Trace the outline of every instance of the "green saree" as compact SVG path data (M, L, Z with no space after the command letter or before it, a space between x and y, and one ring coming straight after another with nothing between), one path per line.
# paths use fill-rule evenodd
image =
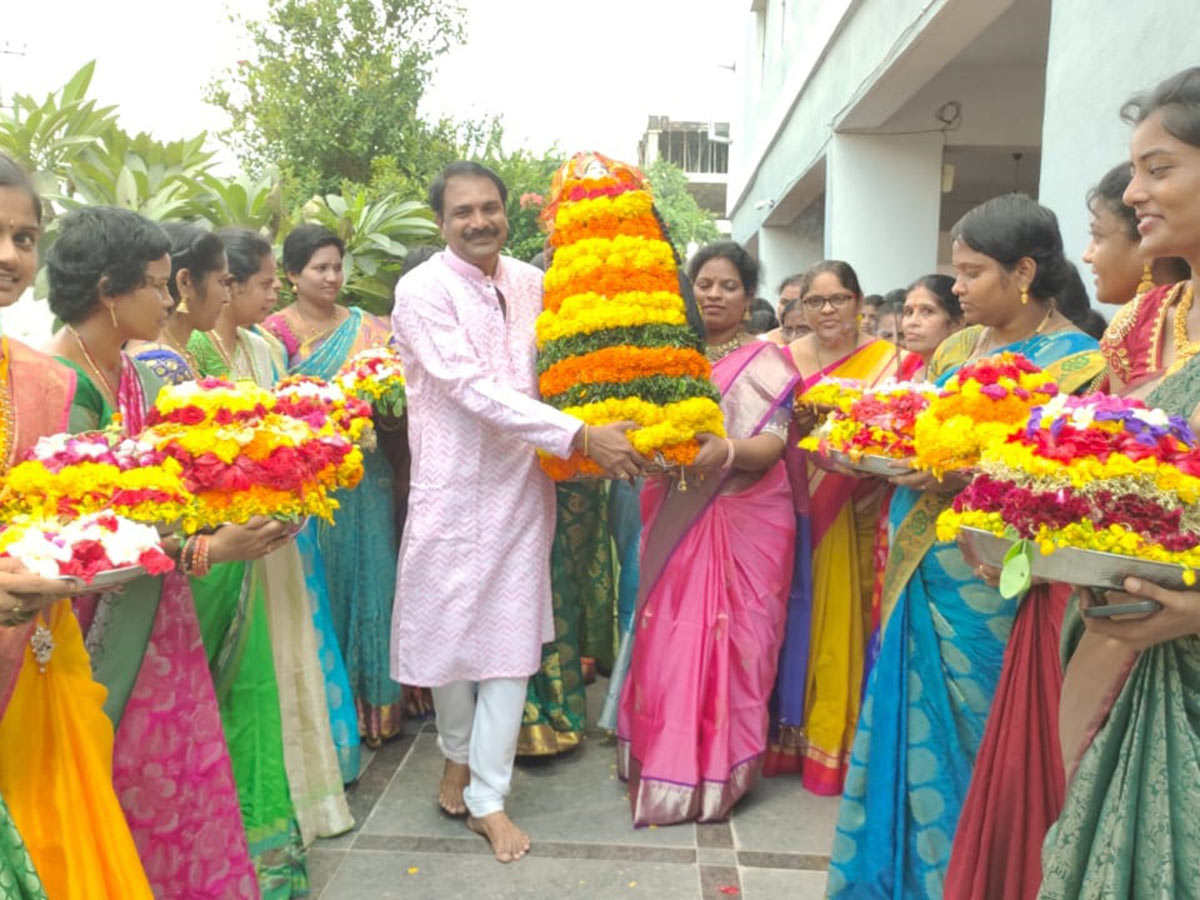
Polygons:
M607 491L602 482L573 482L557 485L557 520L551 555L551 574L555 640L543 645L541 670L530 678L517 753L524 756L551 755L568 751L578 745L586 728L586 699L581 657L592 657L600 668L611 671L614 654L615 579L611 537L607 516Z
M1043 881L1038 897L1047 900L1074 900L1081 897L1200 898L1200 637L1192 635L1153 646L1140 653L1100 727L1082 755L1068 787L1064 810L1047 836L1043 854ZM1175 375L1168 375L1147 398L1147 404L1190 419L1200 396L1200 357L1195 357ZM1083 634L1082 619L1073 605L1063 631L1064 656L1068 659Z
M0 798L0 900L48 900L31 859L1 796Z

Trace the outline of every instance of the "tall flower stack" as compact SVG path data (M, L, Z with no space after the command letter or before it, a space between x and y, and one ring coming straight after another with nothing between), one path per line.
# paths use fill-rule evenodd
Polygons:
M1026 428L984 452L976 479L937 520L938 538L950 541L964 526L1034 543L1045 556L1061 548L1081 548L1183 566L1183 582L1194 583L1194 569L1200 567L1200 447L1185 421L1159 410L1146 409L1140 400L1099 395L1077 398L1059 395L1031 411Z
M180 463L186 485L194 497L183 518L184 531L192 532L225 524L243 522L257 515L295 520L312 514L330 518L338 503L328 494L338 487L354 487L362 477L361 452L347 435L332 425L322 433L307 419L277 411L275 395L251 383L210 378L162 388L148 419L150 425L140 438Z
M718 392L710 380L711 371L699 338L687 323L675 256L656 218L646 180L636 169L595 154L577 154L556 174L545 216L552 225L553 260L544 281L544 309L536 324L540 394L546 402L592 426L631 420L638 426L628 434L638 452L666 467L687 466L698 452L697 433L725 434ZM556 481L603 472L578 452L565 461L543 455L542 466Z
M1026 423L1032 408L1045 403L1058 393L1057 385L1050 376L1023 356L1006 352L965 365L952 377L918 417L915 426L913 463L917 468L930 471L939 478L947 472L969 468L975 465L986 448L1002 442Z

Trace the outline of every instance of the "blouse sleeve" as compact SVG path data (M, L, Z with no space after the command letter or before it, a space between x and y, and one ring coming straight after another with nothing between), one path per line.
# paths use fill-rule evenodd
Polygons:
M774 412L769 420L763 427L761 433L766 434L771 434L786 443L789 428L790 418L790 410L784 407L779 407Z

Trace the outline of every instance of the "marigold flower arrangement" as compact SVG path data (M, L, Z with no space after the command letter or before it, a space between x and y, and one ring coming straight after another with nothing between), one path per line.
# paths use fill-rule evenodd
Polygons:
M182 469L179 463L145 442L133 439L111 441L107 433L76 435L61 434L41 438L26 458L7 472L0 487L0 519L7 521L17 516L31 516L50 519L59 517L70 518L106 510L136 522L166 524L178 521L192 499L182 480Z
M801 405L814 407L820 410L837 410L843 413L848 413L853 403L863 395L864 385L859 379L829 377L824 378L798 394L796 402Z
M928 470L939 478L946 472L975 466L985 449L1003 441L1027 422L1031 409L1057 395L1058 389L1052 378L1023 356L1006 352L965 365L947 383L915 421L913 463L916 468Z
M937 520L938 538L952 540L963 526L1034 542L1044 555L1068 546L1181 565L1186 583L1194 583L1193 569L1200 567L1200 447L1185 421L1156 409L1147 409L1136 399L1097 395L1084 398L1058 396L1033 410L1025 428L983 453L979 476Z
M355 487L362 476L362 453L344 432L332 426L320 431L307 420L278 411L274 395L249 383L210 378L163 388L148 418L149 426L140 438L181 465L184 481L194 498L183 516L183 531L192 532L229 522L238 523L257 515L291 519L317 514L330 520L338 502L329 493L339 487Z
M834 408L819 428L799 442L800 448L827 455L832 452L844 453L854 463L866 455L905 460L913 456L915 425L918 414L926 409L937 388L925 383L888 380L876 386L862 389L846 403L847 392L842 392L830 403Z
M392 347L376 347L362 351L346 361L335 380L345 393L355 396L371 405L376 410L387 417L398 418L403 414L406 401L404 368L400 358Z
M550 241L556 251L544 282L544 309L536 324L540 394L546 402L592 426L630 419L638 424L628 437L639 453L666 466L686 466L696 457L698 432L725 434L719 392L710 380L711 368L698 337L688 325L685 304L680 292L677 259L658 222L645 178L636 169L595 154L578 154L557 173L543 220L552 225ZM578 452L565 461L543 455L541 465L556 481L603 472Z
M154 527L133 522L109 512L98 512L61 522L58 518L16 517L0 532L0 555L18 560L29 570L46 579L73 575L89 585L99 573L140 565L150 574L161 574L171 570L175 564L160 547L160 536Z

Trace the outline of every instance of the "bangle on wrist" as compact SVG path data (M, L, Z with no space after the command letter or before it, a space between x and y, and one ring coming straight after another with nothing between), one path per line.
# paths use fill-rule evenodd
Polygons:
M589 457L589 426L585 423L583 426L583 454L585 457Z
M735 460L736 450L733 440L726 438L727 450L726 458L721 467L721 471L727 471L732 468Z

